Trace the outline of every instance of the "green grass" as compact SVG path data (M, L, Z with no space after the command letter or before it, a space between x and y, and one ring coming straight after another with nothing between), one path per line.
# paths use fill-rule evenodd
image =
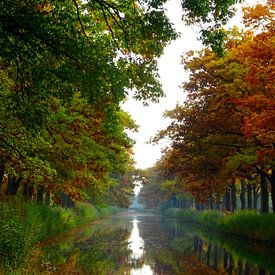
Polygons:
M97 208L90 204L86 203L77 204L74 208L66 209L58 206L54 207L48 207L44 205L33 203L27 203L19 199L14 199L8 202L0 202L0 271L10 272L15 270L27 261L29 253L36 242L44 240L50 237L69 230L74 227L86 224L98 218L104 217L117 211L117 209L112 207Z
M231 234L243 237L254 240L263 241L267 242L267 241L275 243L275 214L260 214L256 212L252 211L238 211L232 214L226 214L216 211L201 211L191 210L173 209L171 208L166 210L164 214L167 216L176 218L181 219L187 222L196 224L201 226L203 230L212 231L216 231L227 234Z

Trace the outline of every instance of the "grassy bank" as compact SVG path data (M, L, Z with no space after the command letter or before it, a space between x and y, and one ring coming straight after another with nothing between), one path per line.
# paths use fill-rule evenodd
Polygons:
M39 241L44 240L59 233L61 233L80 225L86 224L94 220L114 213L117 209L109 207L103 208L98 208L86 203L78 204L74 208L66 209L59 207L47 207L47 206L34 203L29 203L19 200L12 200L12 201L0 203L0 270L9 271L14 270L23 264L28 258L29 253L34 244Z
M171 217L177 218L187 222L196 224L201 226L203 230L210 231L215 231L226 234L231 234L250 239L259 241L270 242L275 243L275 214L260 214L256 212L252 211L242 211L236 212L232 214L227 214L216 211L206 211L186 210L171 208L165 211L165 215Z

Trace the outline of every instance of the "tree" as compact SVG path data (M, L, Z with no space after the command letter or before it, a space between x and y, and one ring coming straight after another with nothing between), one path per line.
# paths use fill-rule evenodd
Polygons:
M164 137L169 137L172 141L172 148L168 157L168 161L173 169L174 173L184 179L186 188L196 197L200 200L206 200L207 196L214 193L221 194L228 188L234 187L236 179L249 177L255 173L261 175L262 211L268 212L268 190L265 178L270 178L270 171L273 165L274 129L273 109L274 93L272 89L274 85L272 75L272 41L274 34L271 23L267 23L263 32L255 33L251 31L241 32L235 29L228 33L228 38L226 42L227 52L225 56L219 57L207 49L198 53L190 52L183 60L186 69L190 70L190 80L183 85L184 90L189 93L187 100L182 106L178 106L173 110L165 113L173 121L167 129L159 133L155 139L157 141ZM270 18L272 3L268 2L265 8L261 8L261 17L265 13L264 20ZM255 14L253 9L249 9L251 16ZM248 14L246 20L250 21ZM257 5L255 9L259 9Z
M128 150L131 146L131 141L123 132L124 127L121 121L122 113L119 106L131 89L136 99L157 101L163 94L158 79L156 60L162 53L165 46L177 36L165 14L163 5L166 1L161 0L147 1L100 1L96 0L83 2L76 0L63 2L54 0L42 1L8 1L0 3L0 22L1 30L0 53L1 97L0 148L1 152L0 167L10 176L9 184L17 189L23 182L26 190L28 186L33 186L40 200L43 191L64 192L77 200L85 196L83 189L89 187L94 196L108 189L113 171L124 166L129 159ZM216 9L215 23L230 15L229 1L221 6L211 1L209 8L193 13L193 7L183 3L184 11L191 11L185 14L186 19L202 18L205 22L205 14L213 14Z

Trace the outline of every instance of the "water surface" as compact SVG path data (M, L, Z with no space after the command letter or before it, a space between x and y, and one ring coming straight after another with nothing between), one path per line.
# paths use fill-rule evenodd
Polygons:
M88 225L80 229L74 230L65 235L61 235L56 238L37 247L34 252L26 273L32 272L36 274L114 274L141 274L145 275L156 274L230 274L247 275L252 274L267 275L275 274L275 247L233 238L226 238L209 234L203 234L199 229L185 223L153 214L128 211Z

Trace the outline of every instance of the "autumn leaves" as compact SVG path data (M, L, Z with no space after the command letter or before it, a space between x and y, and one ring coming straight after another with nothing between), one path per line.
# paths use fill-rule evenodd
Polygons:
M226 52L223 57L219 57L207 48L197 53L191 52L185 55L183 59L184 66L190 73L190 80L183 84L183 89L187 94L187 100L173 110L166 112L166 116L172 119L173 123L155 137L155 142L168 136L172 143L157 166L160 171L166 171L166 175L173 176L176 180L179 194L184 190L191 193L199 201L204 202L209 201L209 197L220 197L241 181L254 179L259 185L262 197L262 212L268 211L268 192L274 193L275 184L274 180L275 138L275 121L274 58L275 54L274 45L274 4L271 0L264 5L258 5L244 9L244 21L247 27L247 31L240 31L235 28L228 32L228 37L226 41ZM262 183L269 181L270 187ZM272 197L274 210L275 197Z

